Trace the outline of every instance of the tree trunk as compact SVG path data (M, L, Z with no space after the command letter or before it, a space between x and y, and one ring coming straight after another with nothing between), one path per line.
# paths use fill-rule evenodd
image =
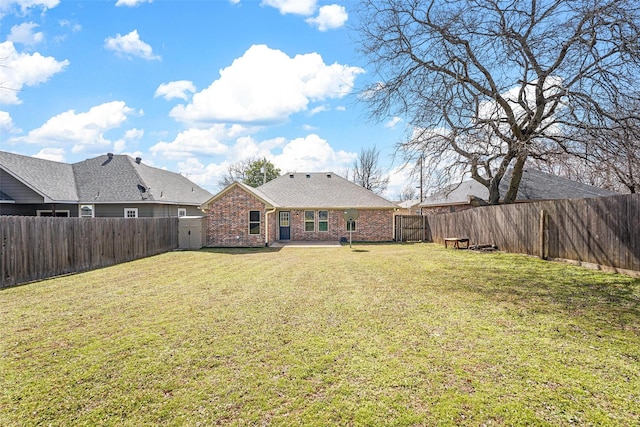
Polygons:
M505 204L509 204L515 202L523 173L524 166L526 162L527 157L526 155L522 155L517 157L516 162L513 169L508 189L503 200Z

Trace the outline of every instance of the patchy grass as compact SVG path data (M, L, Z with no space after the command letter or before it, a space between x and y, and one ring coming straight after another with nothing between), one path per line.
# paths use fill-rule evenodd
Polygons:
M338 248L301 248L175 252L90 272L0 291L0 426L45 425L392 425L625 426L640 423L640 280L521 256L449 250L430 244L402 245L360 245Z

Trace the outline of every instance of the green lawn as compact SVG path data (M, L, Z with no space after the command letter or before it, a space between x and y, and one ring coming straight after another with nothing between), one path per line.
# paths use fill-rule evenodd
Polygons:
M516 255L448 250L434 244L392 244L331 248L301 248L175 252L86 273L54 279L0 291L0 426L154 425L281 425L574 426L626 426L640 424L640 280Z

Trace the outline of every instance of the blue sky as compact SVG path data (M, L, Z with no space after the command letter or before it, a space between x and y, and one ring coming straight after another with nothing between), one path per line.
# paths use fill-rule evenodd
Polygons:
M356 96L371 76L365 61L355 50L355 1L281 0L113 0L109 1L23 0L0 0L0 150L71 163L109 152L141 156L144 163L182 173L211 192L218 192L218 181L231 164L243 159L266 157L284 172L295 171L332 171L341 173L353 163L361 148L379 147L382 168L391 175L391 184L386 196L393 199L408 182L392 161L394 147L407 133L402 119L390 117L385 123L372 123Z

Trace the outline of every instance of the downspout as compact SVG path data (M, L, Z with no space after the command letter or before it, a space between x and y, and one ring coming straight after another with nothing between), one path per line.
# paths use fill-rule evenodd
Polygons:
M268 217L269 219L269 214L274 213L276 210L276 208L274 207L269 210L265 211L265 246L268 246L269 226L269 222Z

